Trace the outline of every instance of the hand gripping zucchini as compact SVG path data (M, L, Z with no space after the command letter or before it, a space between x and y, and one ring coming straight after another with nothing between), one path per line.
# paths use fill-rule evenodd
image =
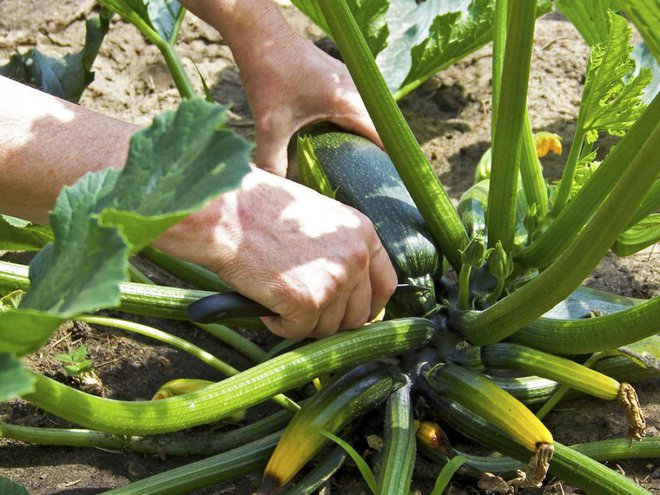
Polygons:
M441 265L437 251L422 217L387 154L369 140L328 125L317 125L302 132L301 136L311 143L313 151L328 179L338 201L355 208L370 218L397 273L400 282L427 287L429 291L392 296L388 309L396 316L423 316L435 308L434 276Z

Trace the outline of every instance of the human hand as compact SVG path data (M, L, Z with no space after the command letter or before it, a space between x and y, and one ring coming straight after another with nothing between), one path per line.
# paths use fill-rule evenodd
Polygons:
M292 137L301 128L313 122L330 121L346 129L362 135L382 146L381 142L358 92L345 65L319 49L310 42L295 35L281 41L282 49L273 51L272 55L266 58L255 68L253 63L242 64L241 71L245 91L254 118L256 135L256 151L255 162L258 167L282 176L287 174L287 147Z
M330 121L348 130L362 135L378 144L382 144L348 71L344 64L328 55L294 31L271 0L181 0L184 6L218 30L231 49L239 69L248 101L254 118L256 135L256 166L285 177L287 170L287 147L290 140L299 129L313 122Z
M358 328L378 314L394 291L398 279L369 219L357 211L295 183L255 168L243 181L241 188L227 193L211 202L200 212L189 217L169 230L157 241L156 246L171 254L205 266L215 272L239 292L274 311L280 316L262 318L264 323L273 333L287 338L324 337L341 330Z

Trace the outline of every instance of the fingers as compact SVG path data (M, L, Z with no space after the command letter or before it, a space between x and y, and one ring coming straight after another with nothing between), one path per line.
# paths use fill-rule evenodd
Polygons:
M378 246L372 254L372 260L369 266L369 273L371 284L371 310L369 314L369 320L375 318L385 306L396 289L397 281L397 276L387 253L379 241Z
M263 318L265 325L274 333L280 336L296 340L308 337L315 338L324 338L342 330L353 330L361 327L380 313L395 290L397 282L396 274L385 250L376 237L376 244L365 267L363 274L351 290L336 290L327 301L321 301L317 309L306 308L299 306L294 307L289 315L283 307L281 316Z

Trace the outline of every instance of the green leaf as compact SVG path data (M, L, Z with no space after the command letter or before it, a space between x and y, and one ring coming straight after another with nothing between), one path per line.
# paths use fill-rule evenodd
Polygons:
M53 240L53 233L49 227L36 224L17 218L5 215L0 215L0 250L13 251L34 251L39 250Z
M175 42L181 20L185 12L179 2L175 0L149 0L147 3L147 14L152 25L160 35L160 36L171 44Z
M185 12L177 0L99 0L99 3L134 24L138 21L163 40L171 44L175 41L181 21ZM141 31L143 26L138 26Z
M66 55L61 58L55 58L44 55L36 48L31 49L23 54L16 54L11 57L9 63L0 67L0 74L35 87L47 93L72 102L78 102L85 88L93 81L94 77L91 67L105 35L108 31L110 18L103 12L102 15L89 19L86 23L86 40L84 48L79 52Z
M373 56L376 56L386 45L389 32L386 22L385 15L390 4L390 0L346 0L360 29L368 44ZM330 34L330 30L319 6L317 0L292 0L293 4L304 13L326 33Z
M660 335L657 334L634 343L617 349L618 352L630 358L642 367L660 372Z
M599 131L605 131L614 135L622 135L637 119L645 107L644 103L640 99L646 86L651 82L651 74L649 69L643 69L635 77L627 77L635 68L635 63L630 55L633 48L630 44L631 30L627 22L622 16L609 12L610 26L607 40L594 46L591 52L580 111L588 143L595 141Z
M19 304L25 293L25 291L19 290L15 290L0 298L0 312L12 311L18 308Z
M320 164L316 156L313 148L311 139L303 137L298 137L297 144L297 158L300 182L304 185L324 195L334 199L335 193L328 178Z
M660 213L655 213L646 217L619 235L616 242L612 247L612 251L619 256L628 256L637 252L660 241Z
M632 53L632 57L635 61L636 66L632 76L637 76L641 70L647 69L651 71L652 77L652 81L645 89L641 98L644 103L648 105L659 92L660 94L660 64L650 51L646 43L642 42L635 46Z
M657 0L618 0L628 17L633 23L642 36L656 60L660 61L660 10L658 6Z
M434 74L459 60L491 40L494 14L494 2L489 0L455 1L437 1L435 7L429 0L417 6L415 13L410 17L419 16L434 20L429 26L424 26L423 38L419 33L410 36L411 31L408 25L408 17L401 17L406 22L399 26L404 30L397 30L399 47L397 51L387 49L383 51L377 60L391 89L400 97L416 87ZM408 72L402 73L407 64L395 63L397 58L403 56L402 47L407 48L406 60L410 60ZM407 12L402 11L399 15L408 16ZM433 11L426 10L434 7Z
M327 430L319 429L319 433L340 446L349 454L357 466L362 476L372 493L377 493L377 484L375 476L363 458L351 445L339 437L328 431Z
M0 356L0 403L21 395L34 392L34 380L31 374L26 371L22 363L15 357L3 352ZM4 491L2 483L2 479L0 476L0 493L4 494L9 492Z
M583 0L579 1L571 0L557 0L556 4L559 11L567 17L580 33L590 47L600 43L606 41L609 29L608 12L610 10L615 11L619 10L619 5L617 0Z
M55 234L55 242L43 249L30 264L31 287L21 303L20 309L31 309L48 311L66 318L105 307L116 306L119 301L119 283L126 279L129 250L117 229L100 226L97 220L92 216L106 200L116 183L119 171L109 169L98 173L86 175L72 186L63 189L49 218Z
M448 463L444 465L438 476L433 490L430 495L442 495L451 480L451 479L456 472L466 461L465 457L459 455L452 458Z
M65 318L102 308L117 306L119 302L119 283L126 279L130 252L127 241L135 251L148 244L170 226L197 209L214 196L237 186L243 175L249 171L249 144L229 131L219 128L225 121L225 109L198 99L184 101L176 112L168 112L156 118L151 126L135 134L131 140L128 162L122 171L106 170L85 176L72 186L63 189L50 218L56 240L40 252L30 266L31 288L23 300L20 309L37 309L51 312Z
M177 112L168 112L155 118L152 126L135 134L132 139L127 163L107 201L108 209L100 214L100 224L120 226L124 236L135 252L149 244L166 229L202 206L213 197L238 186L243 176L249 172L249 157L250 145L232 132L221 127L225 121L225 108L199 99L192 99L182 102Z
M29 495L27 489L15 483L7 478L0 476L0 492L4 495Z
M37 350L49 339L52 334L65 319L45 312L32 310L14 310L0 313L0 353L8 353L20 356L29 354Z

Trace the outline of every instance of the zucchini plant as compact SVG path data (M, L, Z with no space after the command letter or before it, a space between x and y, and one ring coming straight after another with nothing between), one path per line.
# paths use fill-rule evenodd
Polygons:
M134 136L125 169L90 174L63 191L50 218L50 228L0 216L0 250L40 250L29 267L0 260L0 400L18 396L87 430L32 428L0 423L1 436L42 444L110 447L172 455L201 453L210 457L107 493L183 493L266 467L258 494L274 493L286 485L292 493L310 493L322 486L346 458L341 449L323 449L338 433L353 442L368 419L383 418L383 447L377 475L369 477L374 493L408 493L414 483L413 467L419 455L439 464L438 491L456 470L467 477L496 472L507 489L542 485L548 471L591 494L648 494L640 485L598 462L619 457L659 457L658 438L645 438L645 418L630 380L658 375L660 299L637 300L579 287L608 251L629 255L659 240L660 104L650 62L636 68L627 19L613 10L591 16L600 6L624 10L640 32L651 57L658 61L658 8L645 0L590 1L587 9L569 1L557 3L592 46L575 134L561 181L551 185L543 175L526 105L535 19L548 6L531 2L473 0L467 9L445 11L433 2L319 0L295 3L325 29L337 45L384 143L385 152L364 139L326 125L302 131L297 144L303 183L361 210L371 218L402 283L414 284L422 290L392 298L381 321L313 343L263 350L233 328L260 328L258 319L248 317L201 326L255 363L241 372L181 339L143 325L90 315L100 309L115 308L127 313L186 320L188 304L227 287L200 268L170 258L147 247L158 234L238 182L247 169L249 145L225 127L225 108L199 99L173 48L184 12L175 1L103 0L100 4L134 24L162 52L185 102ZM25 368L19 358L39 350L61 323L71 319L118 327L170 343L229 375L219 383L196 383L156 401L121 401L92 395ZM395 102L439 69L486 42L493 36L492 147L478 165L477 181L455 208ZM630 423L629 438L569 447L557 442L541 420L568 387L604 400L619 400ZM221 435L176 432L234 415L269 399L284 410ZM198 288L155 287L130 266L130 257L139 251ZM419 17L434 11L428 37L401 39L407 21L392 25L405 5ZM451 447L438 423L504 455L479 458ZM388 73L387 57L373 58L398 42L411 49L411 65L406 74ZM595 146L602 132L621 138L602 160L596 161ZM320 462L304 479L295 477L316 455ZM552 137L543 134L538 148L557 147ZM300 404L282 394L294 389Z

